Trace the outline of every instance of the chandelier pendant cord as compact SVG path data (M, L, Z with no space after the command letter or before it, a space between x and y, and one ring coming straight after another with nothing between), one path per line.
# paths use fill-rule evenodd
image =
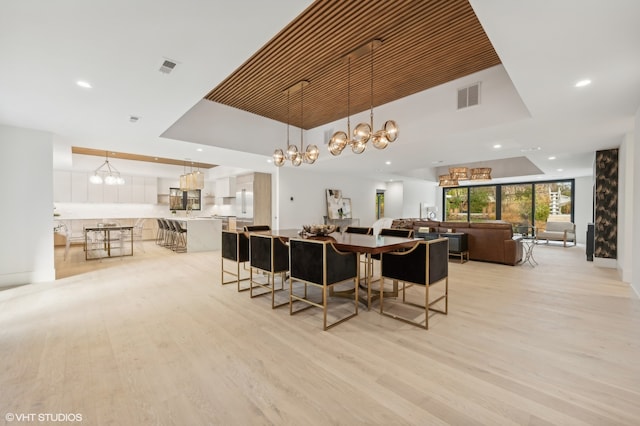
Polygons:
M300 138L300 155L304 155L303 136L303 103L304 95L303 97L304 88L304 84L302 84L301 87L300 91L301 95L301 111Z
M348 98L347 107L347 139L348 141L351 137L350 122L350 85L351 61L351 57L349 54L348 59L348 80L347 78L348 83L347 98Z
M370 121L371 131L374 132L373 111L373 91L374 85L373 81L374 69L373 70L374 64L374 42L372 39L370 50L370 76L371 74L370 83Z

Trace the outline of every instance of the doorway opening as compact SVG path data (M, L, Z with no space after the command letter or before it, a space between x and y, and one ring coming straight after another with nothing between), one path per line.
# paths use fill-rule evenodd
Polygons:
M384 217L384 190L376 190L376 219L379 219Z

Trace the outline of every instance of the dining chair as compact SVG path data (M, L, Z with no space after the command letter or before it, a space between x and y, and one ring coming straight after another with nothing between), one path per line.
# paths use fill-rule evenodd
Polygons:
M383 253L381 261L380 300L380 314L426 329L429 329L429 311L448 315L448 239L442 238L433 240L423 241L417 241L414 247L405 251ZM395 300L392 304L408 305L420 308L424 313L424 322L409 318L405 315L398 315L385 310L384 285L385 279L390 279L396 282L402 282L402 301ZM407 300L407 283L413 284L412 289L423 288L425 293L424 298L424 303L418 303ZM444 288L436 298L432 298L430 287L437 284L444 284ZM438 309L431 306L444 301L444 308Z
M252 298L271 293L271 304L274 309L278 307L286 305L290 301L281 302L276 304L276 291L281 291L285 289L285 275L289 268L289 247L281 238L266 235L252 234L250 237L250 297ZM266 282L258 281L253 277L259 272L263 272L267 277ZM280 275L280 288L276 290L275 283L275 276ZM261 288L267 291L253 293L256 288Z
M372 235L372 230L374 230L370 227L360 227L348 226L345 230L344 232L347 233L357 234Z
M363 227L347 226L344 232L350 234L354 234L373 235L373 227ZM368 270L368 264L366 256L360 256L359 259L361 265L365 267L365 277Z
M244 231L246 232L263 231L270 231L271 229L269 225L245 225L244 227Z
M290 307L290 316L312 307L323 308L323 330L326 330L351 318L358 314L358 283L359 277L358 258L356 252L342 252L336 249L332 242L327 240L293 239L289 240L290 252L289 307ZM350 280L354 283L354 312L328 325L327 316L329 298L328 289L332 289L336 285ZM321 301L313 300L307 290L307 284L321 289ZM304 282L304 294L294 292L294 282ZM294 302L302 302L309 305L301 309L294 311Z
M249 259L249 238L244 232L223 230L221 241L221 281L222 285L237 283L237 292L248 291L249 287L241 288L241 282L248 281L250 277L241 278L241 266L245 266ZM225 260L228 262L235 262L235 270L225 269ZM225 281L225 274L235 277L233 280Z
M390 236L406 238L413 238L414 233L413 229L408 229L382 228L379 233L379 236L383 237L386 236ZM381 254L372 254L371 259L372 261L369 266L370 268L369 273L373 278L374 270L374 260L379 262L381 258ZM372 278L372 282L377 281Z
M133 231L132 229L131 237L141 250L144 254L146 252L143 241L143 234L145 218L138 218L135 222L133 226Z

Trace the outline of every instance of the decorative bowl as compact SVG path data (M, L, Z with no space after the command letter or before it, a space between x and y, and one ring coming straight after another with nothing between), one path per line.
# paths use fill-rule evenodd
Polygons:
M304 233L311 235L320 236L325 236L331 233L336 231L337 227L336 225L328 225L323 224L319 225L303 225L303 229Z

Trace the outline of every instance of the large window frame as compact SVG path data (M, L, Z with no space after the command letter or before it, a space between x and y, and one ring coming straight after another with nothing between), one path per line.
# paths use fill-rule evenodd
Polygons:
M570 184L571 188L570 199L570 221L575 223L575 179L557 179L557 180L517 182L498 184L460 186L448 188L443 188L442 197L442 201L443 221L463 222L466 217L466 222L475 221L472 216L473 207L469 208L469 202L474 202L471 191L475 188L484 188L493 187L495 196L495 220L502 220L502 207L503 187L514 186L529 187L531 196L530 207L528 214L523 214L528 226L536 227L537 217L541 216L536 209L536 199L537 195L536 186L560 184ZM451 202L446 199L449 193L455 194L456 199L463 199L466 206L464 210L453 213L453 217L448 217L450 216L448 207ZM520 224L513 221L510 222L516 225Z

